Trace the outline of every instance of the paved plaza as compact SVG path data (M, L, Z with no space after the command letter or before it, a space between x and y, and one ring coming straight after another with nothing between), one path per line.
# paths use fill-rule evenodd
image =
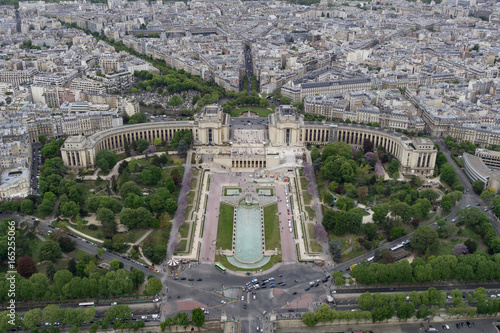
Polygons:
M250 173L235 173L231 174L210 174L210 186L208 194L208 200L205 220L200 262L206 263L215 263L216 246L217 232L219 216L219 209L224 187L241 188L242 193L250 193L257 198L257 189L268 186L269 182L273 182L274 193L276 197L278 208L280 230L282 261L285 263L292 263L297 262L297 257L295 248L293 214L291 210L289 216L285 194L285 189L286 183L275 181L273 177L266 180L256 180L250 176ZM289 218L292 225L292 232L290 232L289 222ZM290 195L290 190L287 194Z

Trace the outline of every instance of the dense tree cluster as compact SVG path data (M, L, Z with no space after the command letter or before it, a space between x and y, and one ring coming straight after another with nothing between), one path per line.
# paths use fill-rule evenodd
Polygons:
M366 264L359 264L354 267L352 271L352 275L360 284L373 284L380 283L384 284L397 283L426 282L424 281L447 281L451 280L466 281L482 281L496 279L500 279L500 254L496 254L490 258L483 254L468 254L457 257L453 255L448 255L436 257L431 259L427 262L420 258L415 258L411 264L406 259L393 264L380 264L376 263Z
M447 148L451 150L452 154L456 152L461 153L466 152L472 155L476 154L475 153L475 150L478 146L468 141L462 141L461 143L457 143L457 139L450 136L446 136L444 141Z
M60 270L56 272L51 281L45 274L39 273L34 273L27 280L16 273L16 299L20 300L41 301L53 301L69 299L77 299L115 296L129 294L139 285L144 281L144 274L136 269L130 272L120 269L113 271L109 271L97 268L95 261L92 257L88 256L71 265L70 269L75 271L73 273L68 270ZM151 286L148 285L145 292L154 292L161 288L161 283L154 281ZM0 277L0 290L7 290L10 282L4 277ZM8 300L8 292L0 293L0 301L4 302Z
M500 237L496 237L496 232L490 222L488 216L481 212L481 210L476 207L470 207L457 210L457 217L459 224L465 224L469 228L470 228L476 233L480 235L484 243L490 247L490 252L495 254L500 253Z
M100 150L97 154L96 159L96 163L99 168L104 172L107 172L115 166L117 162L117 159L115 155L111 152L107 150Z
M334 309L330 309L327 304L323 304L320 308L316 309L314 313L312 312L308 312L302 315L302 319L303 323L310 327L317 325L320 322L329 322L345 320L348 322L355 320L357 322L362 320L366 321L372 319L372 314L368 311L362 311L358 310L352 311L338 311Z

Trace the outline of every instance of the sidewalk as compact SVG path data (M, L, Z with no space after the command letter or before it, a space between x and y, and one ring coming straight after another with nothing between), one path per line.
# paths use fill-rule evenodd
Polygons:
M293 216L295 216L294 221L295 228L297 235L296 244L298 244L298 250L297 257L299 261L313 261L321 259L320 256L311 256L306 249L304 242L308 240L307 235L303 235L302 223L304 223L304 228L306 228L306 223L302 219L302 215L300 214L298 200L302 201L301 202L301 207L304 207L303 196L299 193L301 192L300 183L300 178L296 173L293 179L290 179L290 184L293 184L295 191L291 192L291 199L293 202ZM299 188L295 188L295 179L298 183ZM306 231L307 234L307 228Z

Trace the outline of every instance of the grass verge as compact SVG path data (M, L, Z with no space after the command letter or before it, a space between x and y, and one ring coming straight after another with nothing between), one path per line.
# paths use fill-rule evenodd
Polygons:
M243 112L247 111L251 111L257 113L259 117L266 117L270 114L274 112L273 111L266 108L253 106L240 106L239 108L235 108L231 110L231 114L230 112L231 117L239 117Z
M234 207L224 204L220 204L220 211L218 224L217 237L217 247L224 250L228 250L232 249L233 222L234 211Z
M273 204L264 208L264 218L265 240L265 246L266 250L273 250L276 248L280 249L280 233L279 226L278 209L277 204Z
M189 231L190 223L185 223L179 228L179 232L182 238L186 238L188 235Z

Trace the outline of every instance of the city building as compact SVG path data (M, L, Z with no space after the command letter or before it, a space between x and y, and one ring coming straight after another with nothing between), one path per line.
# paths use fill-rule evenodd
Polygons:
M365 139L371 140L375 146L382 146L399 160L401 165L401 171L405 174L431 175L434 171L437 150L429 139L423 138L411 139L399 133L380 128L351 124L345 124L321 122L306 122L293 106L282 105L277 109L276 113L270 114L267 119L269 124L267 131L263 126L261 138L269 137L269 141L257 142L244 145L265 150L266 147L273 147L302 146L309 144L326 144L337 141L342 141L361 148ZM233 144L231 134L229 130L231 121L229 115L222 112L222 108L217 105L208 105L199 113L194 116L195 121L160 122L137 124L104 130L87 137L83 136L71 136L67 138L61 150L64 163L68 168L94 168L96 164L96 156L99 151L105 149L112 151L120 152L124 150L125 143L143 139L151 143L158 137L163 141L170 141L177 130L191 130L196 145L210 145ZM237 162L233 164L234 156L230 153L223 157L218 157L219 163L227 167L238 169L245 168L276 166L280 163L276 156L265 154L261 157L251 156L245 158L239 157Z

